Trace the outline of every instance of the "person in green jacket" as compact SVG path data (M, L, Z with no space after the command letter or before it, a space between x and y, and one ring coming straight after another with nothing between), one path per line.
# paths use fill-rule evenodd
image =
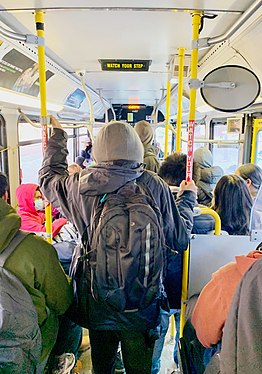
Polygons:
M153 131L151 126L147 121L143 120L138 122L137 122L134 128L138 135L143 145L144 149L144 162L146 170L149 170L158 173L160 167L160 163L157 157L158 152L158 148L152 145L153 137Z
M41 363L46 361L56 341L59 325L58 316L64 314L71 304L73 296L72 286L69 279L65 274L58 260L57 254L53 246L40 237L30 234L20 243L4 264L4 268L12 272L22 283L29 293L37 312L39 325L42 337L42 344ZM21 218L11 206L6 202L7 198L7 189L8 185L6 176L0 172L0 253L7 247L20 228L21 222Z

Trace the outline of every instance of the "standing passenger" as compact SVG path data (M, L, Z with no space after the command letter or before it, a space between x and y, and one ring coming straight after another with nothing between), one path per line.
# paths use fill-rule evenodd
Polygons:
M56 341L58 330L58 316L66 312L72 301L72 289L64 272L59 263L55 249L49 244L41 238L34 235L28 235L20 243L4 264L4 268L13 273L22 283L29 293L37 312L39 325L42 337L42 351L41 356L42 367L43 369L48 357ZM21 223L21 219L12 207L6 203L7 197L7 177L2 173L0 173L0 253L4 250L19 231ZM71 369L74 365L74 359L73 355L69 355L71 362ZM42 371L37 371L37 373L42 373Z
M194 161L199 165L200 169L200 179L197 184L198 190L198 200L199 204L203 204L207 206L210 206L212 198L212 192L215 186L218 181L224 174L223 169L219 166L213 166L213 158L212 154L208 149L204 147L199 147L194 153Z
M148 170L158 173L160 166L159 160L157 159L158 149L152 145L153 137L153 131L151 126L148 122L143 120L144 121L137 122L134 128L138 135L143 145L144 149L144 162L146 166L145 168Z
M250 163L248 163L241 166L236 170L235 174L240 176L245 180L247 184L253 199L255 198L261 185L262 181L262 172L261 168L257 165Z
M53 134L48 143L42 167L39 172L41 187L44 193L52 203L60 207L69 220L75 224L82 236L86 232L90 234L90 224L94 207L98 206L108 194L116 192L128 183L133 185L132 181L148 191L158 206L163 218L163 231L166 245L182 253L187 246L192 225L192 211L195 203L196 189L194 182L182 183L176 205L168 186L156 174L146 171L141 168L144 153L142 143L133 128L128 124L117 122L112 122L104 126L97 135L93 147L93 156L97 164L79 174L68 175L66 158L68 153L66 145L67 137L60 124L55 118L51 116L51 123L53 127ZM150 374L155 335L153 331L159 323L160 303L159 297L154 298L148 307L132 311L132 313L120 312L103 302L96 301L91 291L88 295L89 316L85 316L89 321L89 331L91 347L92 361L95 374L111 374L120 341L124 363L127 373L142 374ZM111 240L112 229L108 228L108 240ZM138 248L144 247L141 242ZM180 216L177 206L181 212ZM91 284L89 280L89 289Z

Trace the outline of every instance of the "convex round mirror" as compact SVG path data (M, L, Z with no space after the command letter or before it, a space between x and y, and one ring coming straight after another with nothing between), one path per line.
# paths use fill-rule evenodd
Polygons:
M234 112L239 111L251 105L259 95L260 91L260 83L258 77L250 70L244 67L236 65L227 65L215 69L208 73L203 80L204 84L200 90L203 100L209 105L215 109L224 112Z

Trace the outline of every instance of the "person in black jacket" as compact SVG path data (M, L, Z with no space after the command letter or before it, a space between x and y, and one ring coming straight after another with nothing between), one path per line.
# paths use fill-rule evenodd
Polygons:
M51 123L53 127L53 134L49 140L45 154L42 167L39 172L41 188L47 198L56 206L61 209L63 213L77 228L81 236L90 225L93 206L102 199L104 195L116 191L128 182L133 181L150 191L152 197L162 213L165 244L169 247L181 253L187 248L193 223L193 209L196 199L196 188L194 182L182 182L180 188L176 202L174 201L171 191L165 182L154 173L142 169L144 151L141 141L132 127L128 124L120 122L111 122L103 127L98 134L93 145L92 155L97 164L79 173L68 176L67 167L67 135L55 118L51 116ZM130 373L147 374L151 373L151 367L153 347L149 332L156 328L159 322L160 308L160 300L156 299L148 308L128 313L119 312L110 308L106 305L95 300L90 292L88 296L89 308L89 330L93 368L96 374L107 374L112 372L119 342L121 343L123 358L126 370Z
M165 336L167 332L169 324L169 318L172 313L174 315L176 326L176 340L173 357L177 366L178 364L178 357L177 357L179 333L180 319L181 291L182 285L182 254L177 254L170 257L167 267L167 274L164 283L171 311L168 313L162 309L161 314L161 324L162 330L160 338L156 343L153 355L152 366L152 374L156 374L159 372L161 363L161 354L163 349ZM159 175L169 186L175 198L179 190L179 186L186 176L186 165L187 157L185 154L178 152L174 152L163 161L159 171ZM194 223L192 233L199 234L206 234L210 232L214 229L214 219L209 215L196 215L194 218ZM198 166L194 161L193 166L193 174L192 178L197 185L200 175L200 171Z

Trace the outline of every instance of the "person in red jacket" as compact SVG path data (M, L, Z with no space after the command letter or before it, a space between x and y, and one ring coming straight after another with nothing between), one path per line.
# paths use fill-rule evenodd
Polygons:
M16 195L19 207L18 212L22 220L21 229L27 231L37 233L46 233L45 222L46 219L44 210L45 208L43 197L38 185L29 183L27 184L22 184L18 187L16 191ZM63 218L59 218L54 220L52 224L52 233L53 237L57 235L61 229L67 222L67 220Z

